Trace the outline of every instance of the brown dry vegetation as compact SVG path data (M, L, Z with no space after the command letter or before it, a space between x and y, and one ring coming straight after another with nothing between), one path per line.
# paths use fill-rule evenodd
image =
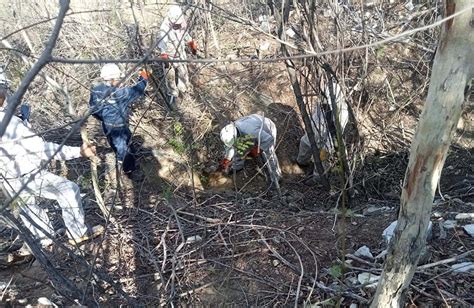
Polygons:
M134 180L125 180L119 191L113 190L113 157L97 122L91 118L88 123L89 134L98 145L101 188L108 204L116 204L114 224L106 222L96 204L90 178L89 164L83 161L52 165L53 170L76 180L81 187L88 223L108 225L106 234L75 252L87 260L90 266L110 276L138 304L154 306L169 305L290 306L323 302L327 305L358 303L363 305L370 300L374 290L363 288L353 280L364 269L380 274L381 259L367 264L354 261L339 275L341 256L367 244L375 255L384 249L381 233L396 216L409 147L427 90L430 64L436 46L437 32L436 28L384 45L327 57L338 74L357 123L350 128L355 137L348 143L355 193L347 219L338 218L337 204L340 190L337 175L331 175L332 190L326 193L318 186L304 184L312 170L302 170L295 162L303 126L283 62L190 64L193 90L180 100L177 112L170 113L155 87L150 87L145 99L135 105L131 121L139 156L140 171ZM153 1L73 1L53 55L73 59L116 59L139 58L154 41L167 6ZM278 155L284 173L281 198L268 192L264 175L256 171L256 162L250 162L234 181L210 174L223 153L218 131L228 120L259 111L274 120L278 127ZM337 26L327 3L317 6L320 17L317 28L324 50L367 44L433 22L439 14L435 7L419 5L411 12L400 4L384 4L371 7L341 6ZM42 71L59 84L60 91L38 76L30 86L26 98L33 107L32 126L48 140L60 141L71 127L71 122L86 110L90 87L97 79L101 64L74 64L50 63ZM190 9L191 32L203 50L199 57L251 58L262 43L269 42L270 47L259 54L263 58L280 55L279 43L251 27L229 20L230 14L215 8L211 14L219 49L215 45L202 9ZM474 174L472 105L468 105L446 164L434 210L447 220L459 212L472 212ZM409 293L408 305L474 304L472 274L451 275L447 267L440 266L417 273ZM12 281L0 299L3 303L18 304L25 297L30 304L43 295L59 305L71 304L73 299L59 295L60 286L51 285L45 272L36 263L0 270L0 282ZM8 63L7 72L15 87L30 67L18 55L33 62L42 49L54 20L17 32L6 39L16 50L0 50L0 63ZM75 282L88 297L99 305L115 305L127 303L117 290L80 265L66 251L56 248L47 253L55 267ZM56 1L0 1L0 37L56 15ZM439 239L439 228L436 223L427 264L474 249L474 241L460 229L449 230L446 239ZM268 13L267 7L257 1L246 1L239 5L232 1L214 1L222 8L244 19L256 21L259 15ZM4 229L1 237L7 244L17 233ZM370 216L363 210L372 206L388 209ZM78 131L66 144L81 144ZM341 47L335 37L336 26L345 44ZM124 70L131 70L133 64L121 64Z

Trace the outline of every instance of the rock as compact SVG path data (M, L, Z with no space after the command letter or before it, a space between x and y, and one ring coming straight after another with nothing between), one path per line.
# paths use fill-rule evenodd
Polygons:
M280 264L280 261L275 259L272 261L273 266L276 267Z
M26 305L28 301L26 298L22 298L24 299L19 299L18 302L20 305Z
M455 216L456 221L457 220L474 220L474 213L460 213Z
M305 228L302 226L303 227L299 227L297 230L297 235L299 235L303 232Z
M451 267L452 271L456 273L464 273L472 271L474 271L474 262L461 262L463 263L453 264Z
M347 277L347 280L350 284L354 286L358 284L358 282L357 278L353 277L349 277L348 279Z
M198 235L194 235L196 236L191 236L186 239L186 244L194 243L202 240L202 237Z
M367 246L364 245L355 251L354 255L359 257L363 257L371 259L375 259L374 258L370 250Z
M470 224L463 226L464 230L472 237L474 237L474 224Z
M382 235L385 240L386 244L388 245L391 239L394 235L394 233L397 223L397 221L393 221L383 232ZM426 236L428 242L432 237L432 222L430 221L428 225L428 228Z
M281 237L277 235L272 238L273 242L277 243L275 244L280 244L281 242Z
M358 280L360 284L368 284L364 287L369 288L375 288L380 277L371 273L365 272L358 274L358 276L357 280Z
M443 228L447 230L454 229L456 227L457 223L455 220L447 220L443 222Z
M4 282L0 282L0 291L2 291L7 288L8 284Z

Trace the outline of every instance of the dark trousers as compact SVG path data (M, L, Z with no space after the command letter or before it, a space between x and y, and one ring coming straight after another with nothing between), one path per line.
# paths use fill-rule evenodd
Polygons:
M102 123L103 131L107 138L109 143L116 155L117 161L122 164L124 172L128 173L133 171L136 169L135 162L134 152L130 143L131 138L132 134L128 126L116 127L112 126Z

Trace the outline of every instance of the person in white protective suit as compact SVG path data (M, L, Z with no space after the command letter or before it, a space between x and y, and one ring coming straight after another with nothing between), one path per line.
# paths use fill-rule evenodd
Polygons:
M161 54L161 58L168 60L177 60L175 59L186 60L186 46L190 48L191 53L196 54L198 49L197 43L192 38L187 31L187 25L183 11L178 5L172 5L169 10L167 16L161 25L158 40L158 48ZM188 69L186 63L172 63L169 67L169 69L165 71L167 84L168 93L167 94L171 104L174 104L176 99L180 93L183 94L188 90L189 82Z
M328 159L329 155L334 153L335 149L335 122L334 113L330 101L331 97L329 89L329 85L326 85L324 92L324 98L322 102L318 103L312 115L312 129L315 136L315 141L317 146L320 150L320 158L323 163ZM349 116L348 107L343 95L341 87L337 83L333 82L333 91L336 101L340 124L343 131L348 122ZM311 162L312 156L312 151L308 135L306 132L300 141L297 162L300 165L307 165Z
M53 242L42 230L54 236L54 230L46 211L37 204L35 196L57 201L62 211L62 216L66 229L71 244L77 244L93 237L103 232L103 227L99 226L89 229L84 222L84 214L81 202L80 191L78 185L64 178L42 169L41 162L51 158L63 160L68 160L81 157L91 157L95 155L95 147L84 143L81 147L65 146L45 141L24 124L20 118L13 116L0 140L0 183L11 198L19 193L16 204L19 208L21 220L44 248ZM5 112L0 109L0 123L4 122ZM4 104L5 96L0 96L0 103ZM41 228L36 227L27 217L28 217Z
M245 159L248 157L257 157L261 155L268 168L272 183L277 185L281 176L281 172L278 160L275 151L275 147L277 132L275 124L269 119L257 114L252 114L241 118L225 126L220 133L220 137L225 146L226 153L224 158L220 163L219 169L227 172L231 169L236 171L241 170L244 166Z

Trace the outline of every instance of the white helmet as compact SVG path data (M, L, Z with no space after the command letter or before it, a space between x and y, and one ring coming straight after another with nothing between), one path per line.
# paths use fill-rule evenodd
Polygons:
M183 13L179 5L172 5L169 10L168 13L168 18L171 23L176 23L180 20L183 15Z
M119 69L118 65L112 63L108 63L103 66L101 70L100 77L106 81L114 79L120 79L120 78L122 75L120 68Z
M223 143L228 147L232 147L234 144L236 140L237 136L237 129L234 123L230 123L223 128L222 129L220 133L220 137Z

